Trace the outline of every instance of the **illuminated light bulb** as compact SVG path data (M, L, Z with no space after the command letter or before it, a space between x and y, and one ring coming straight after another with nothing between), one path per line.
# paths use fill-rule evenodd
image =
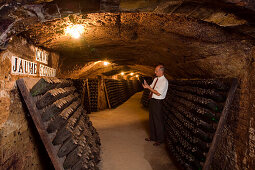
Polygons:
M140 75L136 75L137 79L139 76Z
M104 64L106 66L111 63L108 63L110 62L105 61Z
M135 75L133 74L135 73L130 73L131 76Z
M124 75L124 72L121 72L121 75Z
M78 39L79 38L82 33L83 35L84 30L84 26L82 25L71 25L73 26L68 26L65 30L65 34L68 35L69 35L74 38Z

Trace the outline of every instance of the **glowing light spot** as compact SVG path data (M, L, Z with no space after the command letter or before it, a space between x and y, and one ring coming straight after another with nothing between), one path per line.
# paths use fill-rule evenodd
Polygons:
M97 61L95 62L93 63L95 64L103 62L101 61Z
M84 31L84 26L82 25L71 25L73 26L68 26L65 30L65 34L77 39L81 36L82 33L83 35Z
M135 73L130 73L131 76L135 75L133 74Z
M139 76L140 75L136 75L137 79Z
M121 75L124 75L124 72L121 72Z
M109 62L105 61L104 62L105 67L106 66L110 64Z

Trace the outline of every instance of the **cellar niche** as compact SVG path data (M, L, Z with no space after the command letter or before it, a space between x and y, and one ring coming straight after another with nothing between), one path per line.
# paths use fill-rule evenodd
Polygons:
M254 101L255 97L254 82L254 45L255 29L254 24L255 2L246 0L223 0L219 1L207 0L102 0L68 1L47 0L17 1L0 1L0 142L0 169L146 169L230 169L255 169L255 142ZM165 134L165 143L157 148L144 140L149 134L148 122L149 91L143 89L141 80L145 79L150 84L155 76L154 69L159 64L165 65L165 75L169 83L167 95L163 103Z

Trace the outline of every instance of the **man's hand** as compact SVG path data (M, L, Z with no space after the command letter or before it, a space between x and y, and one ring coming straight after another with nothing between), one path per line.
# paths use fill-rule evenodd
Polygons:
M162 95L157 91L150 87L144 79L144 84L141 85L146 89L149 89L150 91L158 96Z
M144 79L144 84L142 84L143 87L149 89L150 87Z

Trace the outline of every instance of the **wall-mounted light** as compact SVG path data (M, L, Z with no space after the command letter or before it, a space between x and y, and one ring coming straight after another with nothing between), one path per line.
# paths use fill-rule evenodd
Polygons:
M121 72L121 75L124 75L124 72Z
M68 26L65 30L65 34L77 39L82 35L80 34L83 34L85 30L84 31L84 26L82 25L70 25L72 26Z

